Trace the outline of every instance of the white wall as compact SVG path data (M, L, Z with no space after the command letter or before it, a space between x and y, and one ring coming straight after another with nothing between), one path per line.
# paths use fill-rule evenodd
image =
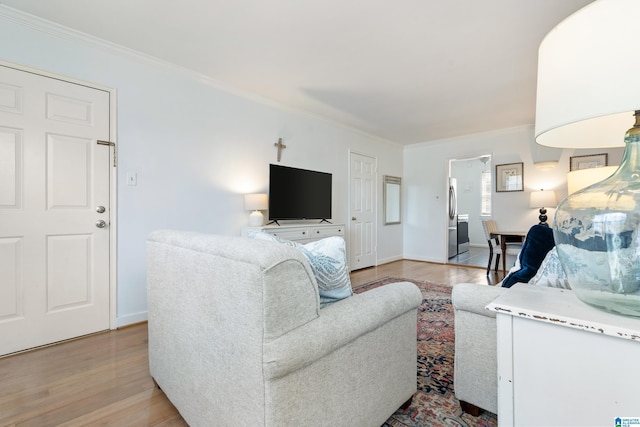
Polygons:
M382 174L402 176L403 166L402 147L314 117L284 109L260 100L234 94L202 76L27 17L0 6L0 60L28 66L117 89L117 122L118 168L117 324L122 325L146 319L145 239L150 231L161 228L178 228L229 235L240 235L241 227L247 225L248 213L243 210L243 193L268 191L268 164L275 161L276 152L273 145L281 136L288 147L283 151L281 164L333 173L333 222L348 224L348 156L351 151L378 157L378 257L382 261L402 258L402 227L382 227ZM127 186L125 177L129 173L137 173L137 186Z
M536 168L533 163L539 160L540 151L534 141L534 133L532 125L407 146L404 151L404 187L405 191L404 252L404 258L446 263L447 183L449 160L476 157L485 154L492 154L492 169L495 175L495 165L520 162L524 162L524 192L495 192L495 184L492 199L492 216L501 228L511 230L527 230L538 221L539 210L529 208L529 195L531 191L542 189L555 190L558 201L567 196L566 175L569 170L570 156L609 152L609 165L619 165L623 149L557 150L559 164L549 171L543 171ZM548 216L553 219L554 209L548 209Z

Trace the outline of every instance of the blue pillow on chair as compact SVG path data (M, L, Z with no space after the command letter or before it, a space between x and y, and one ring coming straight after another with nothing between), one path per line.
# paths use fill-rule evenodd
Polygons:
M533 226L528 232L522 247L520 254L521 269L511 273L502 281L502 287L510 287L514 284L519 282L526 283L535 276L546 255L555 245L552 229L548 226L539 224Z

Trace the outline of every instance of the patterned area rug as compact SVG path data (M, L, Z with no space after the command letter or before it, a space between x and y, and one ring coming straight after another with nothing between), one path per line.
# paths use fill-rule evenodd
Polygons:
M393 277L387 277L358 287L353 292L359 293L391 283L405 281L415 283L420 289L423 295L423 301L418 310L417 363L418 380L417 391L409 408L405 410L400 409L387 420L383 427L417 426L470 426L480 427L497 426L497 415L485 411L478 417L474 417L462 411L454 393L453 381L454 367L454 316L451 301L451 288L447 286Z

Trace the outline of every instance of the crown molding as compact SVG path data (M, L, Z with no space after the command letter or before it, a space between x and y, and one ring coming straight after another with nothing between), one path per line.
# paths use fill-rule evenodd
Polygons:
M0 4L0 18L13 22L21 26L27 27L48 35L76 43L81 43L91 48L98 48L111 54L115 54L128 59L133 59L148 65L180 74L186 78L197 81L203 84L224 92L267 106L324 122L378 141L382 143L400 146L397 142L378 136L309 111L295 108L274 100L243 90L194 70L141 52L82 32L4 5Z

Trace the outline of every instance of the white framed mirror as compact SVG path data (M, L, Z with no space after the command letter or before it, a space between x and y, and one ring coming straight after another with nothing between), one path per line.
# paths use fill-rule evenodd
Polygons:
M384 175L383 191L384 207L384 225L397 224L401 224L401 178L399 177Z

